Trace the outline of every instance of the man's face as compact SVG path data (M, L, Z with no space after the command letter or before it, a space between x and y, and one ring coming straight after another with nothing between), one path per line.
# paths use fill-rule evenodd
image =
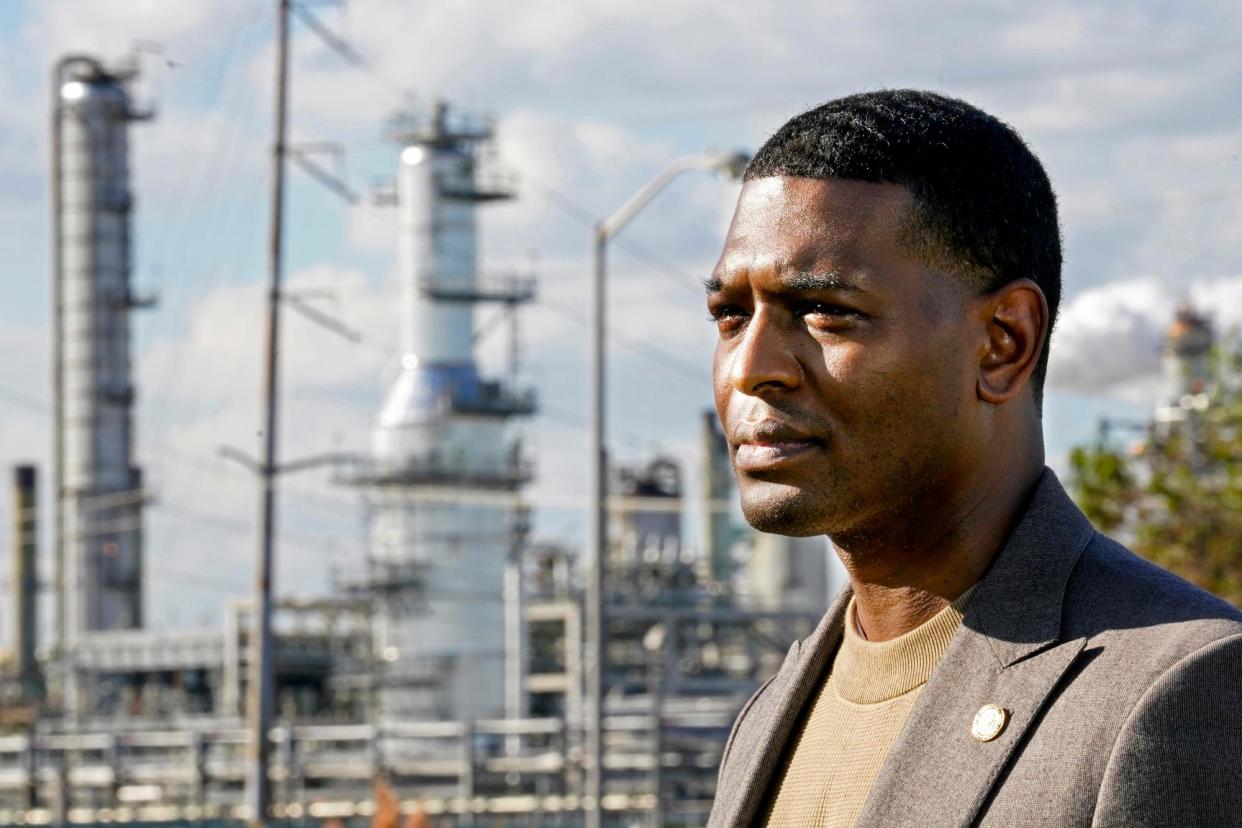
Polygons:
M721 331L713 366L716 407L727 437L747 520L758 529L790 535L854 535L884 530L885 521L931 503L972 467L986 447L976 386L980 358L988 344L985 326L976 320L974 291L914 257L901 239L911 196L903 187L842 180L771 177L750 180L744 185L721 258L708 285L708 306Z

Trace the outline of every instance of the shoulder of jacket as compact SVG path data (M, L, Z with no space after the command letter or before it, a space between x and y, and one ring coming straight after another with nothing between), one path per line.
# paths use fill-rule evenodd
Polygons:
M1113 745L1104 774L1094 825L1166 824L1211 825L1233 824L1242 810L1242 774L1238 770L1237 757L1242 756L1242 681L1242 631L1205 643L1170 666L1147 689L1130 712Z
M1218 597L1141 557L1107 536L1096 531L1081 556L1067 585L1063 608L1064 637L1087 636L1106 631L1113 635L1145 637L1157 632L1165 646L1177 642L1178 658L1212 641L1242 632L1242 611Z
M1242 625L1235 632L1208 641L1173 664L1152 684L1137 705L1131 719L1145 706L1150 707L1161 699L1186 694L1205 693L1217 704L1228 698L1234 698L1239 702L1230 706L1233 711L1242 710ZM1242 731L1242 716L1232 715L1228 723Z

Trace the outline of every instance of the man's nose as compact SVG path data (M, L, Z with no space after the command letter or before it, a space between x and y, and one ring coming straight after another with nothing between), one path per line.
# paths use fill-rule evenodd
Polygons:
M733 351L729 368L730 382L736 390L752 395L761 395L766 392L795 389L801 385L804 376L802 368L791 346L790 334L768 310L758 310L750 320L742 337Z

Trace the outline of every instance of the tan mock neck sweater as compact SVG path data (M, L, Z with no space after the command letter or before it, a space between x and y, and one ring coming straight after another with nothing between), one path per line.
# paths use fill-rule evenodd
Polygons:
M857 634L853 601L847 609L844 636L827 677L809 710L804 715L769 789L767 810L762 823L770 828L848 828L854 824L892 744L902 728L915 700L940 660L961 623L972 589L923 625L893 640L872 643Z

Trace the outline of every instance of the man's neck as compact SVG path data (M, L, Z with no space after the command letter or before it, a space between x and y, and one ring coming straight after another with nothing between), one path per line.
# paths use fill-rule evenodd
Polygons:
M849 575L854 593L858 624L868 640L881 641L895 638L923 624L980 580L1021 516L1027 500L1043 469L1042 456L1038 463L1023 464L1021 474L1010 469L1006 480L983 479L936 504L919 503L917 510L888 522L894 531L831 538Z

